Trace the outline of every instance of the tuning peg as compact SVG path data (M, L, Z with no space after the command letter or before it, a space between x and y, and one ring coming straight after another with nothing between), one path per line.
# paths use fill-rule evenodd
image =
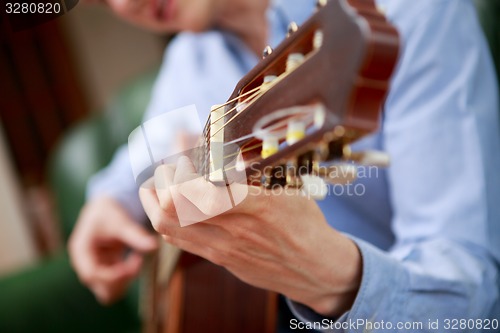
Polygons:
M305 123L301 121L300 121L293 120L289 121L287 126L286 141L288 145L292 145L297 142L304 138L306 133L306 125Z
M262 58L264 59L268 56L273 52L273 49L269 45L265 47L262 53Z
M314 172L321 177L327 182L331 184L337 185L338 184L342 185L354 182L357 177L357 167L352 164L335 164L335 165L320 167Z
M288 26L287 33L287 37L291 36L294 33L298 30L298 26L296 22L292 21Z
M321 47L323 43L323 32L319 29L315 31L313 38L313 49L315 50L319 50Z
M265 159L279 151L279 142L278 138L272 135L266 135L263 141L261 155L262 158Z
M316 8L319 9L325 6L326 5L328 0L317 0L316 3Z
M290 53L287 59L286 66L286 72L290 72L294 70L302 64L305 58L303 54L299 53Z
M310 175L305 174L301 176L302 185L301 190L302 195L315 200L323 200L326 196L328 192L328 188L324 180L318 176Z
M263 79L263 82L260 87L260 91L263 92L264 92L270 89L272 85L272 84L277 78L277 76L275 75L265 75Z
M377 5L376 8L379 13L383 15L386 15L386 7L382 5Z
M388 167L390 163L390 158L388 154L384 152L380 151L373 150L369 150L357 152L352 152L350 146L346 145L343 149L343 159L350 160L356 163L361 165L365 165L381 167Z
M264 76L263 80L263 84L267 84L271 83L277 79L278 77L275 75L267 75L265 76Z

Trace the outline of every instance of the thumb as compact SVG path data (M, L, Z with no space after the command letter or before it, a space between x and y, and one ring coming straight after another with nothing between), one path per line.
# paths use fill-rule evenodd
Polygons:
M115 237L134 250L141 252L150 252L158 248L158 241L157 236L148 232L141 226L132 221L128 221L127 223L123 223L118 231L115 236Z

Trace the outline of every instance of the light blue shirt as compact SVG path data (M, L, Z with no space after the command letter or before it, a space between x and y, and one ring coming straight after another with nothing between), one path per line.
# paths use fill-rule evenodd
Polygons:
M385 107L379 132L357 143L357 149L379 149L391 154L391 165L388 169L359 168L358 181L349 188L334 187L327 198L319 203L330 224L356 241L363 258L363 273L361 285L352 309L331 323L300 304L288 302L297 318L320 325L323 331L362 331L451 332L454 324L462 331L479 331L478 322L468 329L463 329L463 319L500 319L498 265L500 257L500 145L497 89L492 63L471 0L379 0L389 19L401 32L402 52ZM146 117L194 103L198 109L208 111L211 106L227 99L238 79L259 60L232 35L214 31L201 34L181 33L168 48ZM109 167L94 178L89 187L89 196L108 194L121 201L137 219L144 217L137 195L137 189L129 169L127 152L122 149ZM272 29L271 42L275 45L284 34L289 20L301 22L311 13L312 1L298 0L275 1L269 15ZM410 330L399 329L399 325L418 325ZM372 326L355 326L362 321L370 321Z

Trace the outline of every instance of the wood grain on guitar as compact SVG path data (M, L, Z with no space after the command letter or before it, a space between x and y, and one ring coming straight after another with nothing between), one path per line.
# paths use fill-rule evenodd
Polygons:
M226 166L230 160L234 167L244 170L249 184L263 186L303 186L304 175L329 178L324 171L318 169L319 163L330 162L335 163L329 168L342 168L342 161L384 165L388 161L383 153L352 152L349 147L350 143L377 129L383 103L389 87L389 82L398 58L399 38L397 31L377 8L373 0L331 0L318 2L320 8L298 29L292 26L286 39L274 50L266 49L265 58L240 81L227 102L213 111L204 132L207 153L199 162L199 167L209 180L222 180L220 172L215 177L213 168L214 162ZM154 274L148 315L145 319L145 332L188 333L194 332L243 333L275 332L277 295L244 284L224 269L187 253L178 254L171 249L170 270L160 279ZM213 137L222 144L223 149L211 147ZM160 265L168 260L157 257ZM234 166L235 156L240 158Z

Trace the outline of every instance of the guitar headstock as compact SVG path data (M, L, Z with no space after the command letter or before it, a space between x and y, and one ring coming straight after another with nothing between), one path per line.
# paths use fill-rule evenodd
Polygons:
M213 109L205 130L205 135L210 151L211 164L227 164L236 155L240 155L235 167L246 172L249 184L269 186L276 184L292 186L301 186L300 175L318 173L316 165L321 162L342 159L359 161L370 156L359 156L350 152L348 144L377 129L383 103L389 87L389 82L398 58L399 46L398 32L377 8L374 0L331 0L319 2L318 10L300 27L291 25L288 37L274 50L266 48L263 60L244 77L240 81L226 104ZM215 182L222 181L222 175L212 173L210 179ZM281 176L275 173L281 168ZM215 148L217 144L223 149Z

